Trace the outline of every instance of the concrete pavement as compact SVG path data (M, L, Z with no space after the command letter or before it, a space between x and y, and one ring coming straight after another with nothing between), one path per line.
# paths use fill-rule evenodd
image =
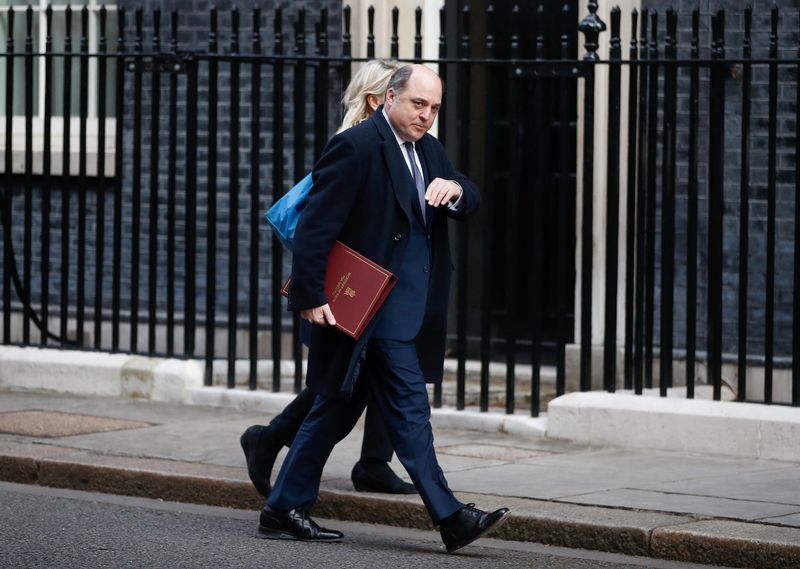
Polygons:
M779 568L800 567L800 463L672 452L592 447L548 439L531 431L508 432L469 430L470 421L459 423L457 419L434 421L437 452L451 487L462 501L487 509L508 505L514 515L495 537L735 567ZM249 483L237 439L248 425L270 420L262 411L187 405L129 399L76 396L35 392L0 391L0 480L252 509L254 525L263 501ZM419 498L354 492L348 476L360 450L362 424L334 450L323 475L322 492L315 512L316 516L421 528L432 528ZM392 468L405 475L401 466L395 461Z

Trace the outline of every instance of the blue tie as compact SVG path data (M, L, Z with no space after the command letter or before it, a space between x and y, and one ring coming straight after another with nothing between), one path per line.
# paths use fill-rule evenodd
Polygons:
M403 142L410 160L413 178L416 188L422 215L423 221L425 221L426 204L425 199L425 187L423 177L417 166L417 163L415 157L414 144L411 142Z

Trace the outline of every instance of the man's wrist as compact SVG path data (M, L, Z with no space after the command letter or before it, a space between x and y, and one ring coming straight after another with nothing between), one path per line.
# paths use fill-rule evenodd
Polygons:
M453 180L452 182L458 187L459 193L457 197L451 198L447 205L452 211L457 208L463 196L464 192L463 187L457 182Z

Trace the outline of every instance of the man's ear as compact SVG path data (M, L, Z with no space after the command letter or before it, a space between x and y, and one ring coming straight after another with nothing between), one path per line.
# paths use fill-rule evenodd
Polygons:
M396 97L396 93L394 89L390 88L386 91L385 98L385 103L388 109L395 101Z

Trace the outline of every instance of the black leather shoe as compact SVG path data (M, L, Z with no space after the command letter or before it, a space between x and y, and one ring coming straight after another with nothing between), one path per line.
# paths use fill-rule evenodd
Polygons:
M280 512L265 506L260 516L259 532L267 539L283 539L309 541L336 541L342 539L343 535L341 532L320 527L302 508L296 508L287 512Z
M397 494L416 494L417 492L413 484L408 483L399 478L386 462L377 461L364 465L362 460L354 465L351 475L351 479L355 488L358 491Z
M467 545L497 528L504 523L510 512L508 508L502 508L490 513L478 509L471 503L463 507L459 511L440 522L440 534L449 554Z
M246 458L248 474L254 486L262 496L268 497L271 490L270 479L272 469L278 454L283 445L275 440L268 426L252 425L240 436L240 443Z

